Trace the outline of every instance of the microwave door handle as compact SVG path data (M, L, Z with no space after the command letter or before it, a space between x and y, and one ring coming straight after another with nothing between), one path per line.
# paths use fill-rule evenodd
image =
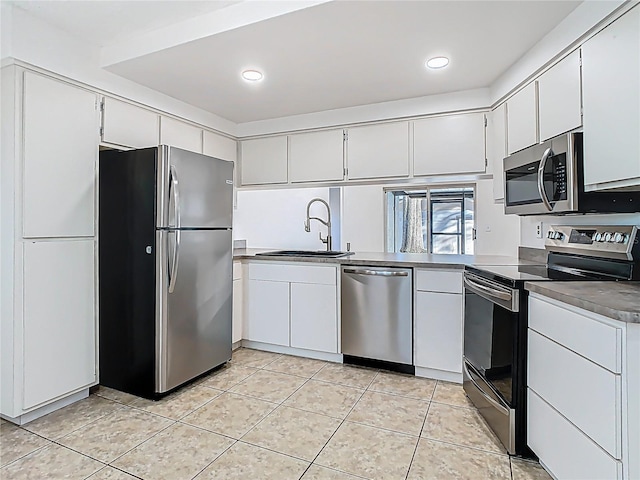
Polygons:
M548 158L554 154L550 146L545 151L540 162L538 173L537 183L539 194L544 204L548 211L552 211L553 208L549 200L545 190L544 183L544 173L546 165Z

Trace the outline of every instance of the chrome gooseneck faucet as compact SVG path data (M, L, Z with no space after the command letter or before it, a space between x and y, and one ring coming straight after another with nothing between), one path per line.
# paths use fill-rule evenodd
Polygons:
M322 242L327 245L327 252L332 250L331 223L331 213L329 204L324 200L320 198L314 198L308 203L306 212L305 231L310 232L311 231L310 222L312 220L316 220L325 225L328 229L327 237L325 238L322 237L321 233L319 233L319 237ZM316 202L320 202L326 206L328 215L326 222L322 219L317 217L310 217L310 209L311 205Z

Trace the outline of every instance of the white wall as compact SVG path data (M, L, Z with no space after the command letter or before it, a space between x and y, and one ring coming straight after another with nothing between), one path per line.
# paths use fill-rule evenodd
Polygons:
M475 247L475 255L498 255L517 256L520 239L520 217L513 215L504 215L504 204L495 204L493 198L493 179L479 180L476 184L476 221L477 237Z
M536 238L536 226L539 221L543 222L543 237L545 237L551 225L556 225L635 225L640 226L640 214L586 214L583 215L549 216L551 215L521 217L520 228L520 240L521 246L535 248L544 248L544 238L540 239Z
M2 65L8 64L14 59L36 66L104 91L127 98L216 130L232 135L236 135L236 124L211 113L180 101L156 91L125 79L100 68L99 61L100 50L98 46L88 43L30 15L16 7L12 7L5 2L1 2L2 26Z
M484 88L477 89L378 103L279 118L238 124L237 136L242 137L307 129L345 125L399 118L486 108L490 105L489 88Z
M317 196L329 202L329 188L300 188L294 189L259 190L243 190L237 192L237 208L234 212L233 226L234 230L234 239L246 239L248 248L296 249L313 250L323 250L327 247L318 239L319 231L326 238L327 230L325 226L316 221L311 221L311 232L307 233L304 229L304 224L306 217L306 207L309 201ZM319 203L315 203L311 209L311 215L326 219L326 208Z

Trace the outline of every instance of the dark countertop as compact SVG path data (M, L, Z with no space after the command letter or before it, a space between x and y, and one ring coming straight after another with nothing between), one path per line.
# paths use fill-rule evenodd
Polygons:
M375 266L386 266L430 268L463 269L465 265L473 265L477 266L488 265L506 265L529 264L533 262L521 261L516 257L488 255L442 255L399 253L360 252L344 257L334 258L271 256L261 256L255 257L256 253L267 252L275 249L251 249L234 249L234 259L249 259L265 261L327 263L340 265Z
M621 282L581 281L571 282L556 281L552 282L525 282L525 288L530 291L574 306L592 312L620 321L628 323L640 323L640 282L625 281Z

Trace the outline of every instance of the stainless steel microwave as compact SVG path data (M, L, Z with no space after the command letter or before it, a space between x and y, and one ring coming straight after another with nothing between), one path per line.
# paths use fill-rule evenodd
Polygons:
M619 213L640 212L640 192L584 192L583 149L582 132L574 132L562 135L512 154L504 159L505 213L523 215L582 213Z

